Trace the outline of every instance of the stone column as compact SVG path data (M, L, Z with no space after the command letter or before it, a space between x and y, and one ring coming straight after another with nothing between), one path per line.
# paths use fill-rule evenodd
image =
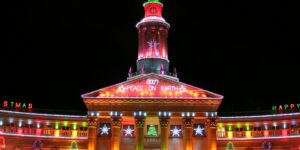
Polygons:
M120 116L112 116L111 119L112 125L112 129L111 144L111 149L114 150L118 150L120 149L120 145L121 131L121 127L122 117Z
M161 142L160 145L161 143L161 150L168 150L168 139L169 141L168 136L169 131L168 129L169 125L169 121L170 117L168 116L161 116L163 117L159 117L160 124L161 130L160 138Z
M135 121L137 130L135 131L137 131L136 136L136 150L144 150L144 131L145 117L143 116L137 116L136 118L135 116Z
M95 117L92 117L88 118L88 150L96 150L96 146L97 130L97 118Z
M207 129L207 150L217 150L217 142L216 138L217 140L216 129L217 129L216 126L217 118L215 117L208 117L208 119L206 123Z
M183 118L184 134L184 150L192 150L193 148L193 124L194 118L192 117L185 117Z

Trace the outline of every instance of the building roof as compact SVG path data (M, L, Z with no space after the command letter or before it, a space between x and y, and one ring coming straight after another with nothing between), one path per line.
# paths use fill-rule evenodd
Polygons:
M194 86L184 83L178 81L170 78L167 76L151 73L149 74L141 75L133 79L107 87L82 95L82 98L105 99L110 98L114 99L119 98L125 99L124 98L130 99L139 98L145 98L150 99L148 98L163 99L222 99L223 96L214 93Z

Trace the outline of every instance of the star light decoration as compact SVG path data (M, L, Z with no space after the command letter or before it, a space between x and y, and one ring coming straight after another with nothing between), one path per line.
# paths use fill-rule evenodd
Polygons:
M110 128L106 126L108 125L104 124L102 128L100 126L101 133L99 134L104 135L109 135L109 132Z
M125 133L125 136L129 136L127 135L133 136L134 129L130 128L130 126L127 126L127 129L124 129Z
M169 130L172 132L172 136L175 137L175 136L179 137L180 135L181 129L178 129L176 125L172 130Z
M202 126L198 125L197 128L194 129L195 133L195 135L199 135L204 136L204 130L206 129L202 128L200 127Z
M155 51L155 55L158 56L159 56L158 48L159 44L160 43L156 42L153 38L150 42L146 42L148 43L147 55L151 55L151 50L154 49Z

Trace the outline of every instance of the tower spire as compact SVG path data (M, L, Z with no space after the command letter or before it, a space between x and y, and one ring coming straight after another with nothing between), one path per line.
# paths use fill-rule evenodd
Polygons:
M168 31L170 26L165 20L162 15L163 4L158 0L149 0L143 4L144 8L145 14L143 19L139 22L138 22L136 26L138 30L139 38L138 58L137 63L137 71L139 72L143 68L145 73L156 73L160 74L162 72L169 73L168 47L167 42L168 35ZM161 66L164 66L162 71L161 69Z

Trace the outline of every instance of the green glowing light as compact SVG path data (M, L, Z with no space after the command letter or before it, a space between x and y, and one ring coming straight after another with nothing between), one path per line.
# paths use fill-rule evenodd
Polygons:
M147 136L157 136L158 135L156 129L155 125L149 125L148 131L147 132Z
M237 128L241 128L242 127L240 122L239 124L238 122L237 127Z
M228 127L228 131L232 131L232 126L230 124Z
M77 128L77 123L74 123L73 126L73 130L76 130Z
M82 122L82 127L87 127L87 122Z
M246 126L246 130L249 131L250 129L250 125L248 123Z
M59 129L59 123L57 121L55 124L55 129Z
M160 3L161 4L159 0L149 0L143 4L144 6L149 3Z

